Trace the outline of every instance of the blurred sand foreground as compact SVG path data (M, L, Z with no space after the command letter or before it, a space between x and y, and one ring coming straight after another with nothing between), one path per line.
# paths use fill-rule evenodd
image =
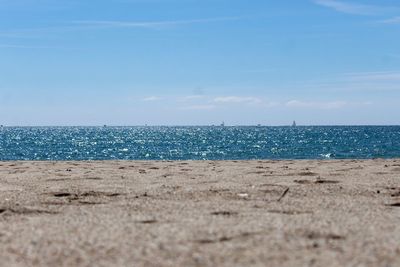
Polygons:
M0 266L368 266L400 266L400 160L349 160L345 161L214 161L163 162L127 161L87 162L0 162Z

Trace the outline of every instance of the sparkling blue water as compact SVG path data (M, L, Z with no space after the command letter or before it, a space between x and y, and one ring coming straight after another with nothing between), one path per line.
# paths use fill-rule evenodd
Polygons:
M4 127L0 128L0 160L150 160L234 160L265 159L343 159L392 158L400 157L400 126L338 126L310 127L302 126L300 127Z

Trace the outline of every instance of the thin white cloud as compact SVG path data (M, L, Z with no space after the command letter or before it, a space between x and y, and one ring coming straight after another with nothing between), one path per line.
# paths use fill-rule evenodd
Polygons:
M347 107L358 107L371 105L374 104L370 101L359 102L339 101L306 101L296 100L292 100L287 102L286 102L285 106L289 108L294 108L313 109L328 110L339 109Z
M252 69L241 71L244 73L268 73L273 72L277 70L276 68L269 68L271 69L266 68L264 69Z
M0 48L46 48L44 47L36 47L24 45L20 45L6 44L0 44Z
M177 20L155 21L147 21L143 22L127 21L120 21L98 20L90 20L74 21L71 23L85 27L116 28L151 28L156 29L169 26L196 24L219 22L239 20L241 17L219 17L215 18L209 18L186 20Z
M353 72L329 74L324 76L320 75L319 77L308 80L298 81L292 83L290 87L305 90L309 90L317 92L323 90L338 93L338 92L361 91L400 91L400 70L393 70L391 71L382 71L360 72ZM398 55L391 55L392 57L396 57Z
M380 82L391 82L400 81L400 72L398 71L385 71L381 72L372 72L352 73L346 74L346 77L351 81L358 81L356 82L364 81L373 82L371 81Z
M380 21L380 23L389 24L400 24L400 16L396 16L398 17L395 17L388 19Z
M225 96L223 97L217 97L213 99L213 102L218 103L239 103L258 104L262 103L262 100L260 98L256 97L249 97L231 96Z
M339 12L350 14L365 15L377 15L389 10L389 8L380 7L380 6L369 5L354 3L340 1L334 0L314 0L313 2L318 5L333 9Z
M187 102L197 100L203 99L206 97L203 95L188 95L190 96L185 96L178 99L179 101L183 102Z
M267 102L263 103L263 106L267 108L271 108L280 106L281 104L282 103L278 102L274 101L276 102Z
M302 108L321 109L338 109L343 107L347 105L348 103L344 101L323 102L311 102L296 100L291 100L286 103L286 106L292 108Z
M24 45L6 44L0 44L0 48L18 49L71 49L69 48L53 46L36 46Z
M179 108L182 110L212 110L216 108L216 106L214 105L190 105L192 106L187 106Z
M143 98L142 101L148 102L161 100L161 98L156 96L151 96L149 97Z
M66 22L57 26L36 28L31 28L8 30L4 30L0 32L0 37L11 38L39 38L46 34L59 34L63 32L86 31L108 28L137 28L158 29L162 29L180 25L185 25L200 24L233 21L242 19L245 17L217 17L213 18L207 18L187 20L176 20L154 21L145 21L141 22L137 21L122 21L100 20L88 20L72 21Z

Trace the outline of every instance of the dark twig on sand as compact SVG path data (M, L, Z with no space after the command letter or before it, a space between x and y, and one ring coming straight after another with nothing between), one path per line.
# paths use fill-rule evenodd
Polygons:
M279 202L280 201L284 198L289 191L289 188L286 188L286 189L282 194L277 201Z

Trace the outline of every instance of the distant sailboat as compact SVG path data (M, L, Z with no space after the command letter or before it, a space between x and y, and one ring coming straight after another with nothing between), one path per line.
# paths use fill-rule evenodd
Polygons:
M296 121L293 121L292 127L296 127L297 126Z
M224 121L223 121L220 126L222 127L226 126L225 125Z

